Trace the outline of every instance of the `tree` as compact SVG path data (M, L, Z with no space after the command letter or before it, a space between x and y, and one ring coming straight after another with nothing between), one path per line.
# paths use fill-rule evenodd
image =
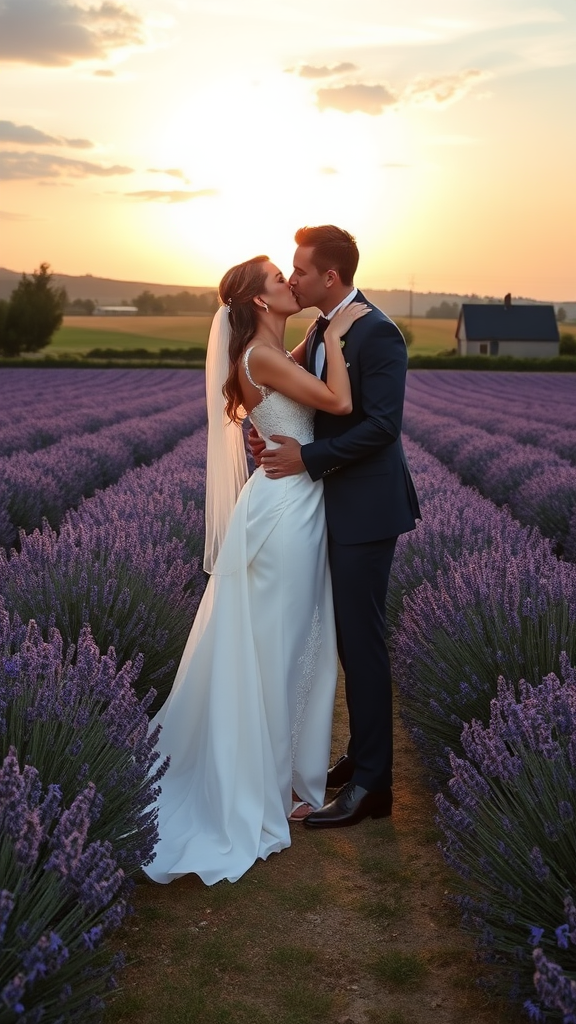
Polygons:
M556 313L556 319L558 323L562 323L566 321L567 315L565 308L561 306L558 309Z
M145 290L132 300L132 304L137 308L139 315L162 315L166 312L164 304L161 298L157 297L149 290Z
M76 298L68 306L67 311L71 314L92 315L97 304L90 298L86 299Z
M559 352L560 355L571 356L576 356L576 335L569 333L565 333L560 337Z
M456 302L451 303L444 300L437 306L433 306L429 308L426 314L426 318L449 319L457 319L459 314L459 304Z
M54 333L62 323L63 312L68 301L66 290L51 285L52 277L48 263L42 263L39 269L34 271L31 277L23 274L21 280L10 296L5 314L5 319L0 339L0 350L4 356L16 356L23 352L35 352L47 346L50 342Z
M412 345L414 338L413 329L404 321L397 319L395 322L399 329L402 333L404 337L407 348L408 348Z

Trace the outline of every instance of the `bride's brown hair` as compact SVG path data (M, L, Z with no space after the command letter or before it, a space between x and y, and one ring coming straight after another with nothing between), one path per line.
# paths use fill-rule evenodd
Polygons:
M229 348L230 372L222 389L226 401L225 412L234 423L239 421L238 409L242 406L242 395L240 387L238 369L241 356L246 346L254 336L258 324L257 309L253 301L263 290L266 280L263 264L270 261L268 256L260 255L233 267L225 274L220 283L218 291L220 301L229 307L230 339Z

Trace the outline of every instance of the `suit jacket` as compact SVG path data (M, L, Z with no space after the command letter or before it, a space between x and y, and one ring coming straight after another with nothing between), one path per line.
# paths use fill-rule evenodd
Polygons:
M355 300L367 303L372 310L355 322L345 336L343 352L349 371L352 394L353 410L348 416L338 416L318 410L315 417L315 441L302 446L302 459L312 480L323 478L326 516L329 533L339 544L353 544L390 538L413 529L420 514L418 500L402 448L401 431L407 362L407 351L403 336L393 321L358 292ZM307 350L308 368L314 372L310 365L311 339Z

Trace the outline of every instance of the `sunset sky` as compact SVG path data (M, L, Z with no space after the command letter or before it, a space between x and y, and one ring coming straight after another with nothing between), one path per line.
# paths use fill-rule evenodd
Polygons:
M355 233L362 257L357 282L364 287L522 296L559 301L576 299L576 0L347 0L137 0L0 0L1 117L0 124L0 265L28 273L45 260L58 272L178 284L214 285L231 264L264 251L287 272L291 265L294 231L303 224L335 223Z

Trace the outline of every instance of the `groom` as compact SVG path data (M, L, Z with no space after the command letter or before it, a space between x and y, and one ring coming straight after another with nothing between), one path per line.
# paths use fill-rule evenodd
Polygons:
M275 478L307 471L313 480L323 479L339 657L345 673L345 687L350 723L350 739L347 751L328 772L327 787L339 789L335 797L303 820L308 828L352 826L368 816L381 817L392 813L392 691L389 659L385 637L385 605L390 571L398 535L413 529L420 510L400 440L407 362L406 344L397 326L381 311L370 303L371 312L354 322L342 343L351 383L353 410L347 417L317 411L315 418L315 441L302 446L293 438L273 436L281 447L261 452L265 472ZM322 312L306 339L305 366L321 378L324 372L323 330L338 310L353 301L368 302L352 284L359 257L355 239L347 232L332 225L299 228L290 285L302 309L316 305Z

